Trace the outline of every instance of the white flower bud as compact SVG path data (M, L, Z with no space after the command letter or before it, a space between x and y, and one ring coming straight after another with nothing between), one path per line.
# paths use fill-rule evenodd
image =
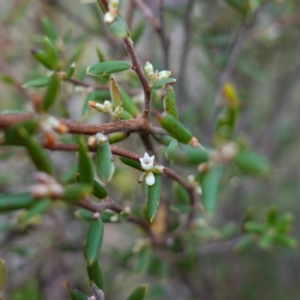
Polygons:
M106 12L104 16L104 22L110 24L108 23L112 23L115 19L116 16L109 11L110 12Z
M155 177L153 173L151 172L147 172L147 174L145 180L146 184L149 186L151 186L155 184Z
M163 168L164 170L163 166L157 165L155 165L152 170L154 173L159 174L163 173Z
M93 215L93 219L95 219L95 220L100 218L100 216L101 216L99 212L94 212Z
M39 199L47 197L51 196L50 195L49 187L47 185L43 184L35 184L37 185L32 185L30 188L30 192L33 196L35 198Z
M107 137L100 132L98 133L97 133L95 137L96 137L96 140L98 145L102 145L106 142L108 141Z
M170 77L171 73L172 72L164 70L159 72L157 77L157 81L162 79L166 79Z
M151 79L154 75L154 69L152 64L148 61L145 64L144 69L147 76L147 77Z
M120 117L121 117L124 110L122 106L117 106L115 109L114 114L114 118L116 119L120 119Z
M111 221L109 222L114 222L112 223L118 222L118 216L116 215L112 215L114 216L111 216L109 220Z

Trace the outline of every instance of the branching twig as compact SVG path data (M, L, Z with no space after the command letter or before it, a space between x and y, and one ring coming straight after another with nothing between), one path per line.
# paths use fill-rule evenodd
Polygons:
M144 126L139 119L126 120L109 123L103 124L85 124L77 121L61 118L57 118L69 128L69 132L72 133L88 135L93 135L101 131L104 134L108 134L116 132L143 132ZM17 124L21 122L35 117L35 114L31 113L26 114L0 114L0 129L5 129L13 125ZM167 133L161 128L149 125L148 129L150 133L163 134Z

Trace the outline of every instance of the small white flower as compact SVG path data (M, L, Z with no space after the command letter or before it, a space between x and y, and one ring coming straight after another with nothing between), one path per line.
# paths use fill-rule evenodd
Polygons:
M147 172L147 174L145 180L145 181L148 186L151 186L155 184L155 178L153 173L151 172Z
M153 169L154 158L156 157L153 156L149 157L148 153L145 152L144 157L139 159L141 164L141 166L145 171L149 171Z

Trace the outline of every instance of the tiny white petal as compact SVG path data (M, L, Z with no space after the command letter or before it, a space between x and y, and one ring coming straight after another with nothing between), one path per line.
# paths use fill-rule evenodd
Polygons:
M153 173L152 172L148 172L146 177L145 181L148 186L150 186L154 185L155 181L155 177Z

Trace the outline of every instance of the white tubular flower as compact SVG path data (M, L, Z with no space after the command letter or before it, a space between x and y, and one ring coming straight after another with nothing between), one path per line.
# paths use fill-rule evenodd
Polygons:
M145 152L144 157L139 159L141 164L141 166L145 171L149 171L153 169L154 165L153 167L154 159L156 157L152 156L151 157L148 155L149 154Z
M154 74L154 69L152 64L148 61L145 64L144 69L146 74L150 79L153 78Z

